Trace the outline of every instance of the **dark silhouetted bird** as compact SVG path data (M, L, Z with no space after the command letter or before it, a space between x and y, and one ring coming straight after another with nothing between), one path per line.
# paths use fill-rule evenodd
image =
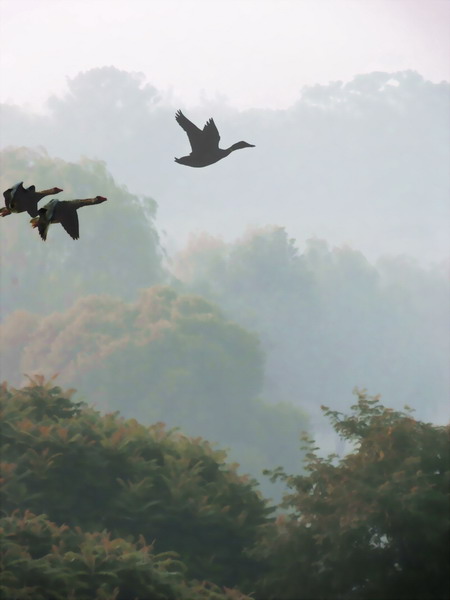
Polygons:
M3 192L5 203L5 207L0 209L0 216L4 217L12 213L19 213L27 211L31 217L35 217L38 213L38 203L43 197L60 193L63 189L56 187L45 190L36 191L34 185L27 188L23 188L23 182L19 182L11 188Z
M179 124L186 132L190 142L192 150L191 154L180 158L175 158L175 162L188 166L195 167L202 167L210 165L218 161L227 156L235 150L255 146L243 141L238 142L226 149L219 148L220 135L212 118L209 118L202 131L188 119L187 119L179 109L176 114L176 119Z
M95 198L61 201L57 199L53 199L46 205L38 210L38 215L30 221L33 228L37 227L41 237L45 242L49 226L54 223L60 223L69 235L75 240L79 238L79 224L77 210L84 206L99 204L107 200L105 197L97 196Z

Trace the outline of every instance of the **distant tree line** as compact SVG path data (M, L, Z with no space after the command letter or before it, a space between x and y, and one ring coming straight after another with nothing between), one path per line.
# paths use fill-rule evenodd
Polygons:
M206 234L197 235L174 259L172 269L182 284L182 289L198 294L219 305L227 316L259 336L266 358L263 394L267 399L292 402L301 406L314 416L319 416L319 407L324 397L333 397L338 408L347 406L348 391L355 386L374 388L400 408L406 404L414 406L422 418L446 422L448 404L442 400L448 396L449 317L450 287L444 266L424 267L405 257L386 257L372 264L358 251L348 247L331 248L324 240L312 239L306 241L304 251L300 250L298 241L289 237L284 227L271 226L252 230L231 244Z

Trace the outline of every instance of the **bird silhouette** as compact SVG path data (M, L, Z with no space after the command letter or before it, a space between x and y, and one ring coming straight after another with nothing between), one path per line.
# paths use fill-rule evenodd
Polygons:
M27 188L23 188L23 182L19 182L12 187L3 192L5 203L5 207L0 209L0 216L3 217L7 216L12 213L28 212L30 216L35 217L38 213L38 203L42 198L46 196L60 193L63 189L56 187L40 191L36 191L35 186L33 185Z
M180 158L175 158L175 162L188 166L195 167L204 167L212 164L224 158L234 151L239 149L255 146L244 141L238 142L226 149L219 148L220 135L212 118L209 119L202 130L195 125L178 109L175 118L178 123L187 134L192 150L191 154Z
M51 224L60 223L68 234L75 240L79 238L79 224L77 210L84 206L89 206L102 203L108 199L104 197L97 196L93 198L62 201L57 199L53 199L46 205L38 210L38 215L29 221L34 229L37 227L42 240L46 240L49 227Z

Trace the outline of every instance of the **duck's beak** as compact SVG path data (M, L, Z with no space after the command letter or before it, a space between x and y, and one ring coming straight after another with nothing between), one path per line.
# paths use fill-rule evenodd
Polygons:
M7 215L11 214L11 212L8 208L4 207L0 209L0 216L3 217L7 216Z

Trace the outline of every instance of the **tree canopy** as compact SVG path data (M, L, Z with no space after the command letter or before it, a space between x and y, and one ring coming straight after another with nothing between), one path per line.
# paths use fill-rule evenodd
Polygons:
M255 554L267 561L266 575L260 583L259 592L261 598L283 600L354 598L360 600L447 598L450 591L449 582L448 538L450 531L450 478L449 427L441 427L415 420L409 412L398 412L383 406L378 397L371 397L364 391L358 391L357 401L349 415L323 407L338 434L350 445L351 451L340 460L335 454L324 458L319 455L312 439L306 438L306 475L288 475L281 469L272 472L272 477L285 479L290 489L282 504L288 513L280 516L275 524L268 525Z
M89 585L105 583L110 591L116 587L114 577L102 578L102 562L106 561L105 569L114 570L114 556L123 553L141 572L140 559L153 570L147 550L127 544L126 539L153 541L157 552L176 551L186 565L188 578L207 580L230 587L251 577L256 561L244 555L244 548L255 540L258 527L267 520L271 510L257 492L254 481L236 473L236 467L225 462L226 454L200 438L191 439L176 431L167 431L161 422L146 428L133 419L127 421L114 412L103 416L83 403L70 400L74 390L65 391L38 375L21 389L13 389L4 384L1 391L2 437L2 472L1 509L5 517L6 536L13 541L12 550L26 541L27 531L34 532L31 557L18 550L25 562L32 558L34 574L40 562L48 569L54 559L62 570L69 559L79 561L82 573L98 574ZM6 552L6 567L15 568L10 553ZM160 580L168 581L164 571L171 571L170 562L162 570ZM57 545L51 557L44 558L52 543ZM128 585L126 574L117 573L122 585ZM112 535L91 535L86 532L107 532ZM56 527L38 515L44 514ZM120 598L129 599L122 590ZM71 559L66 552L77 553ZM139 598L151 597L140 592ZM65 536L64 528L73 532ZM109 557L108 546L114 551ZM100 560L95 567L95 555Z
M213 449L207 441L167 430L160 422L147 427L114 413L102 415L83 402L72 400L74 390L63 391L54 381L37 375L19 390L3 384L0 391L2 450L0 502L0 592L5 599L52 600L75 597L81 600L130 599L244 600L243 590L257 600L308 600L312 598L370 600L440 600L449 596L448 552L450 481L449 427L440 427L414 419L410 411L400 412L384 407L378 399L360 390L349 415L323 407L324 412L349 449L344 456L322 456L312 439L304 435L306 455L304 474L289 474L281 467L270 471L271 478L284 480L289 489L274 520L272 507L257 491L255 481L237 473L236 466L227 462L225 452Z

